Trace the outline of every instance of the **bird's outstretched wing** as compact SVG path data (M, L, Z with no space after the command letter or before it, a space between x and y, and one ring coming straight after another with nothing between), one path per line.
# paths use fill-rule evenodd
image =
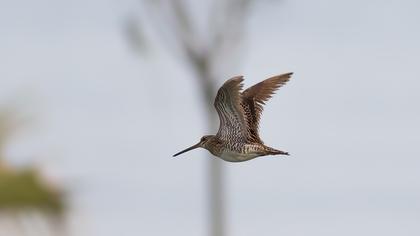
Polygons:
M236 76L226 81L218 91L217 95L215 99L214 105L219 115L220 123L219 129L217 135L220 139L232 142L242 142L248 139L247 118L244 113L243 107L241 106L242 100L241 95L243 76Z
M259 123L265 102L269 100L277 89L283 86L290 78L293 73L287 73L280 75L271 77L261 82L256 84L242 92L241 97L241 105L245 115L245 119L247 127L249 137L251 141L256 142L262 143L262 140L260 139L258 130L259 128Z

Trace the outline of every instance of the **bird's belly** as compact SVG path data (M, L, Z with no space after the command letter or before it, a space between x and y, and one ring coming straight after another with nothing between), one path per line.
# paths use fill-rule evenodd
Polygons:
M223 151L220 156L220 158L226 161L233 162L240 162L250 160L255 158L259 156L259 154L255 153L242 153L230 151Z

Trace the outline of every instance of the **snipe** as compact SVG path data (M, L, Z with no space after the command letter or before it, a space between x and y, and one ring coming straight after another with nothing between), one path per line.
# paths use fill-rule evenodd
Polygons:
M259 136L258 128L261 115L266 101L268 101L277 89L284 85L290 78L293 73L287 73L281 75L275 76L258 83L242 92L243 83L243 76L234 77L226 81L218 91L214 104L219 116L220 122L218 133L215 135L207 135L202 137L200 142L174 155L174 157L186 152L200 147L206 149L214 155L226 161L235 162L247 161L260 156L273 155L289 155L288 152L275 149L264 145Z

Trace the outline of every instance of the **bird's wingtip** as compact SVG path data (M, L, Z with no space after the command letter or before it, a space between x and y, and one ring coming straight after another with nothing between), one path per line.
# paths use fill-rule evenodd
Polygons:
M239 75L232 77L227 81L225 82L231 81L235 81L242 82L244 80L244 76L242 75Z

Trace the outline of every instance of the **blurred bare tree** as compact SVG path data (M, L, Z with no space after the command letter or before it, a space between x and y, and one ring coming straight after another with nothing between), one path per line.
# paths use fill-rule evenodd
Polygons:
M217 130L218 120L212 104L217 90L216 78L222 78L234 67L238 60L238 54L244 34L244 30L251 0L226 0L204 1L166 0L159 1L141 0L142 11L139 17L130 19L126 27L127 35L135 49L144 48L145 35L142 31L142 27L151 26L168 49L173 52L176 59L181 58L185 66L190 69L197 80L202 96L202 100L207 106L207 113L209 130ZM211 156L208 160L209 212L209 236L225 236L225 216L224 211L225 207L224 200L224 175L222 163Z
M46 183L37 170L33 167L17 168L7 164L4 151L7 143L16 132L22 125L23 121L17 114L14 109L2 107L0 107L0 235L50 235L61 236L66 234L64 223L64 201L62 193L52 185Z

